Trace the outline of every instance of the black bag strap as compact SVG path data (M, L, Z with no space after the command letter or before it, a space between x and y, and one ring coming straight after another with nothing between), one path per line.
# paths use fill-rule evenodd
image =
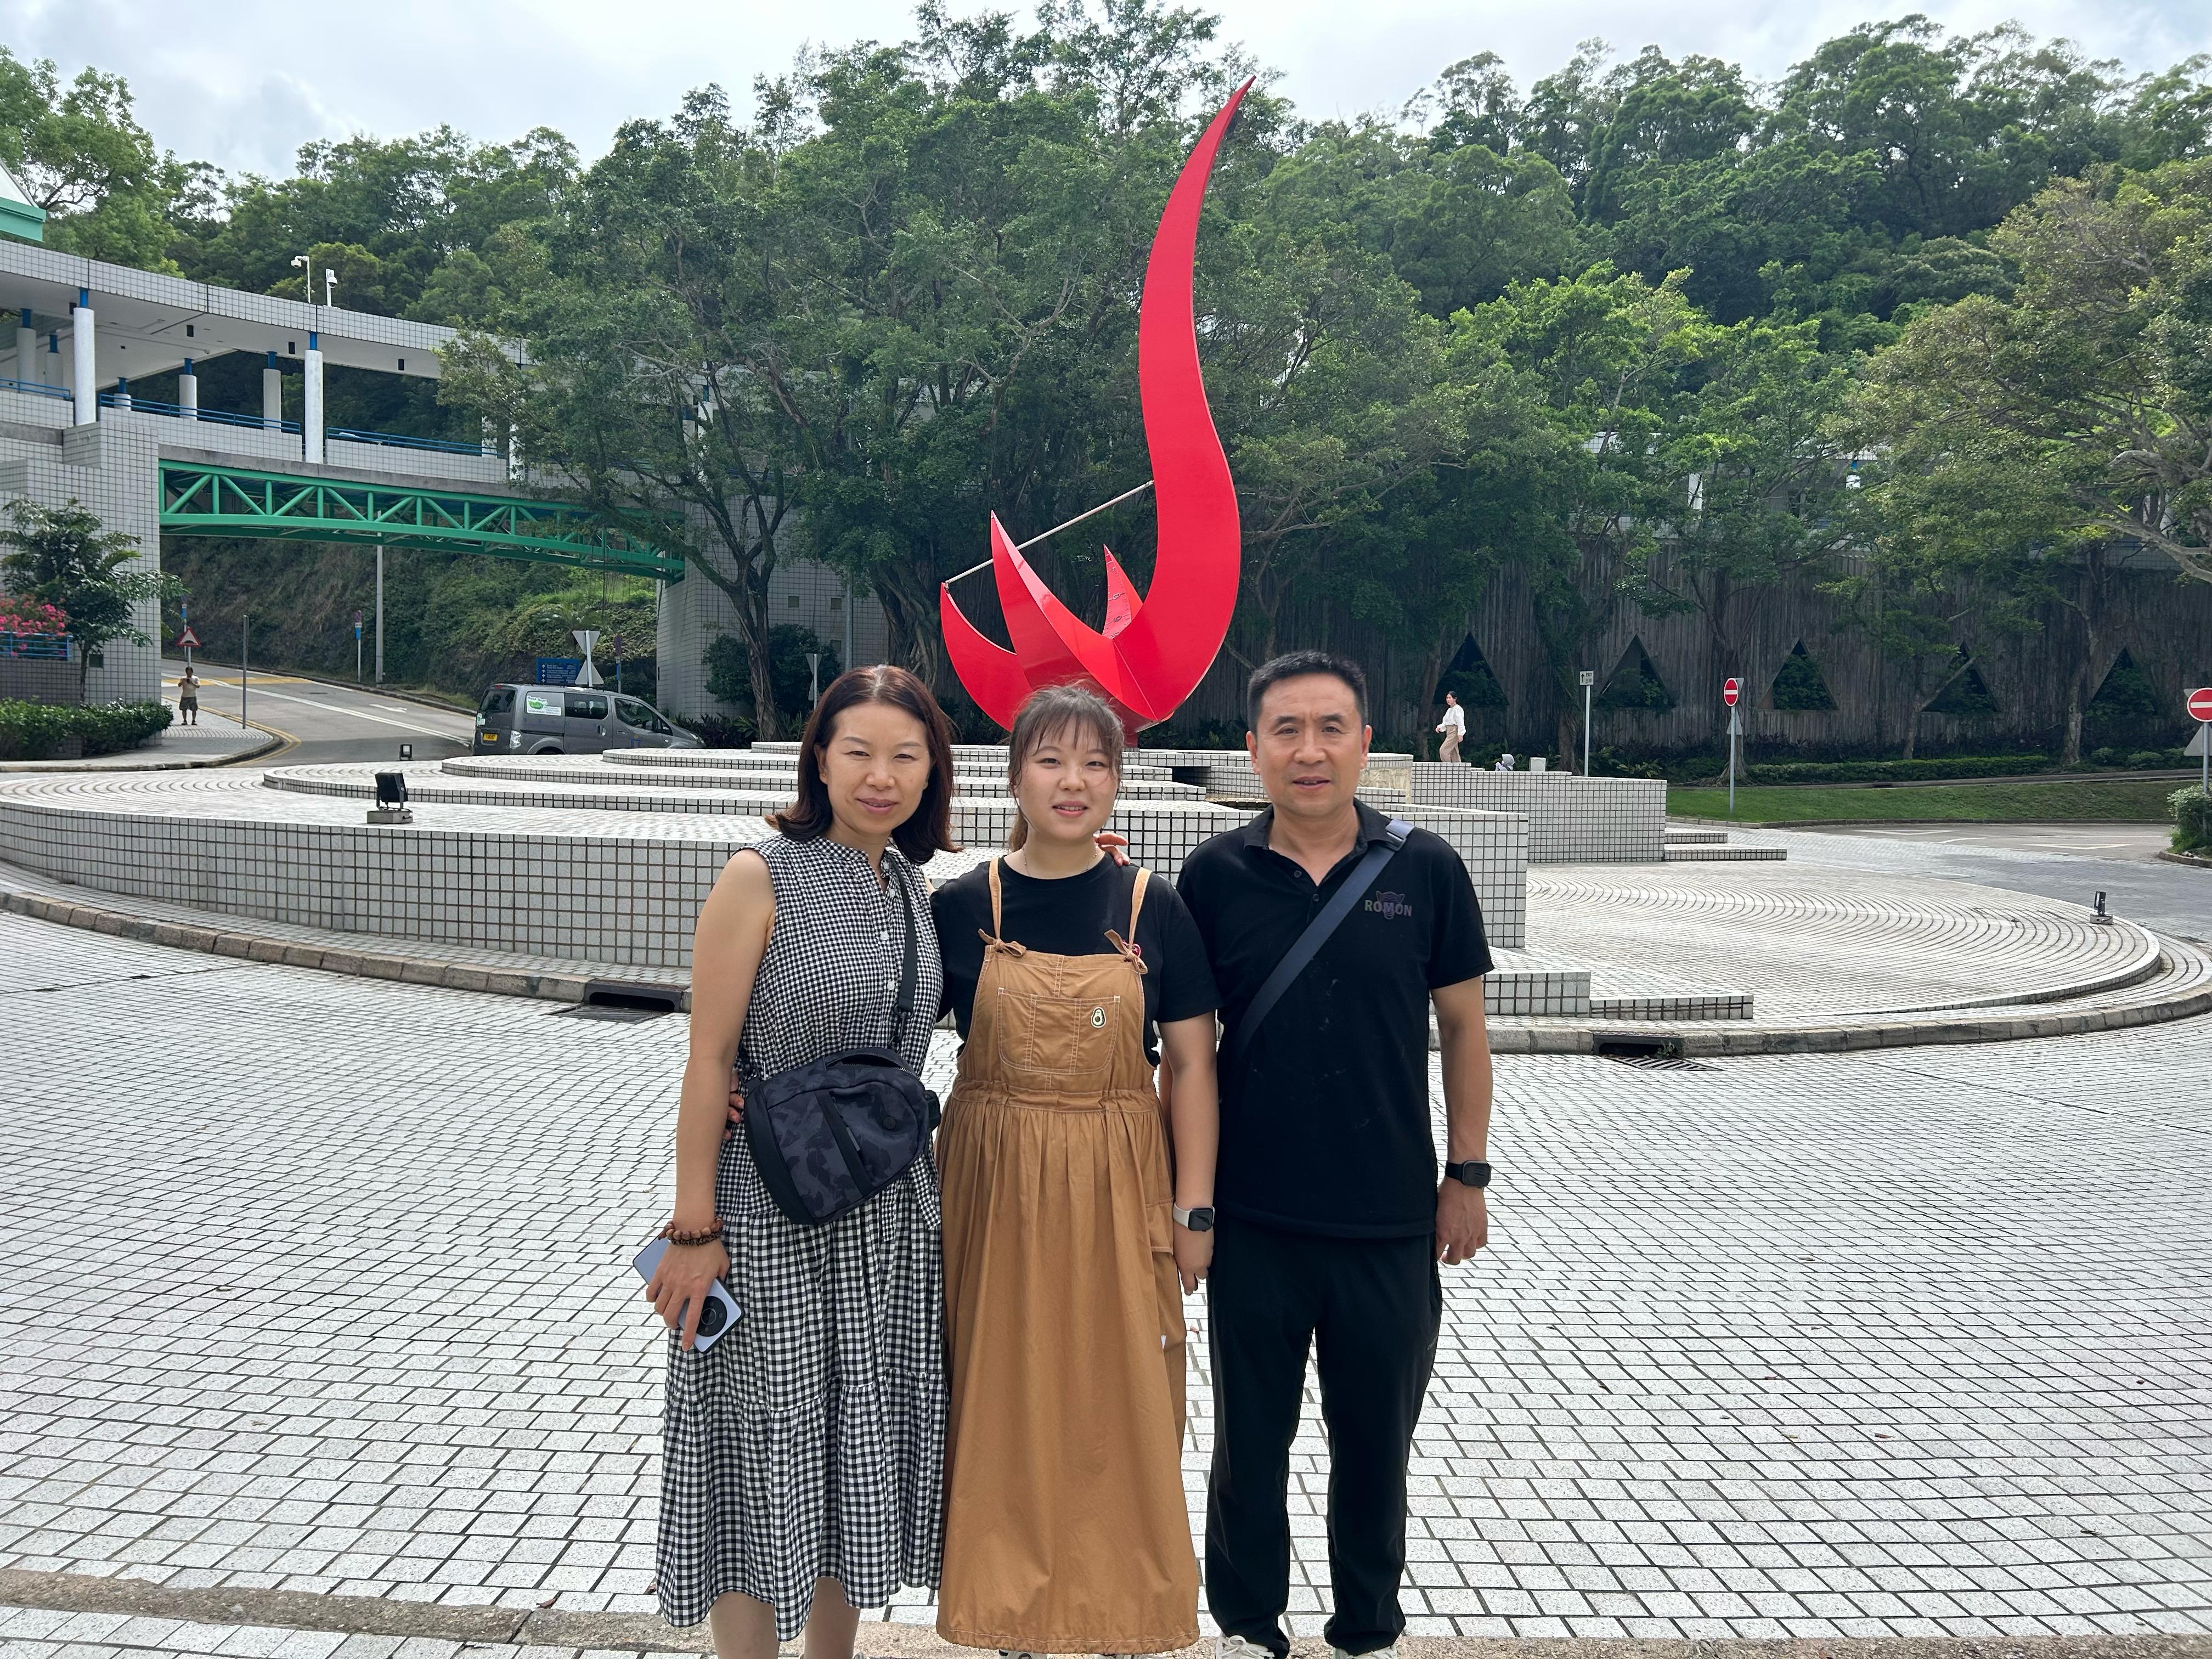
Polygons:
M1413 827L1406 820L1394 818L1330 901L1316 915L1255 994L1231 1040L1219 1056L1224 1071L1239 1062L1250 1040L1289 987L1312 961L1322 945L1404 843Z
M892 867L892 884L897 889L903 926L904 949L900 987L892 1014L890 1045L895 1052L899 1045L902 1028L914 1009L918 978L918 951L912 902L904 876L896 866Z

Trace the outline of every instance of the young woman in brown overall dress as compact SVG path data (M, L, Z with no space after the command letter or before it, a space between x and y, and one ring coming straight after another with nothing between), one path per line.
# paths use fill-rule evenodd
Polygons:
M1216 995L1197 931L1170 884L1108 860L1093 842L1118 787L1122 733L1109 707L1092 692L1060 687L1034 695L1011 734L1010 783L1021 811L1012 854L945 885L933 896L950 994L966 1041L939 1144L951 1383L945 1546L938 1632L958 1644L1029 1654L1149 1654L1195 1643L1198 1577L1182 1478L1186 1345L1181 1299L1207 1272L1218 1120L1213 1081ZM1152 1022L1174 1068L1172 1155L1147 1039Z

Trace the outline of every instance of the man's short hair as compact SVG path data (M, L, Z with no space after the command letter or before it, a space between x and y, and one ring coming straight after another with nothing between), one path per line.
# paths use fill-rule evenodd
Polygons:
M1366 683L1363 669L1350 659L1317 649L1307 649L1282 653L1261 665L1249 678L1246 692L1248 729L1258 732L1261 702L1266 692L1278 684L1293 678L1317 675L1335 678L1353 691L1362 726L1368 725Z

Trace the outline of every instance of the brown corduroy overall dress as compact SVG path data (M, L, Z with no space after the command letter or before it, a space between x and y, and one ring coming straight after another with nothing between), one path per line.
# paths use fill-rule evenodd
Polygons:
M1198 1580L1180 1469L1184 1419L1185 1334L1172 1246L1171 1180L1164 1115L1144 1047L1143 960L1132 947L1149 872L1137 872L1127 937L1109 932L1114 955L1059 957L1004 940L999 862L990 866L992 918L968 1036L939 1145L951 1392L945 1561L937 1631L959 1645L1064 1654L1163 1653L1195 1643Z

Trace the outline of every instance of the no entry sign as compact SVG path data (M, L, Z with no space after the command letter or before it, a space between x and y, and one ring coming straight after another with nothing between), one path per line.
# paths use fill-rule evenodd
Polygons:
M2186 695L2186 704L2189 713L2198 721L2212 723L2212 687L2191 690Z
M1738 702L1741 682L1738 678L1729 678L1724 681L1722 693L1724 703L1732 708Z

